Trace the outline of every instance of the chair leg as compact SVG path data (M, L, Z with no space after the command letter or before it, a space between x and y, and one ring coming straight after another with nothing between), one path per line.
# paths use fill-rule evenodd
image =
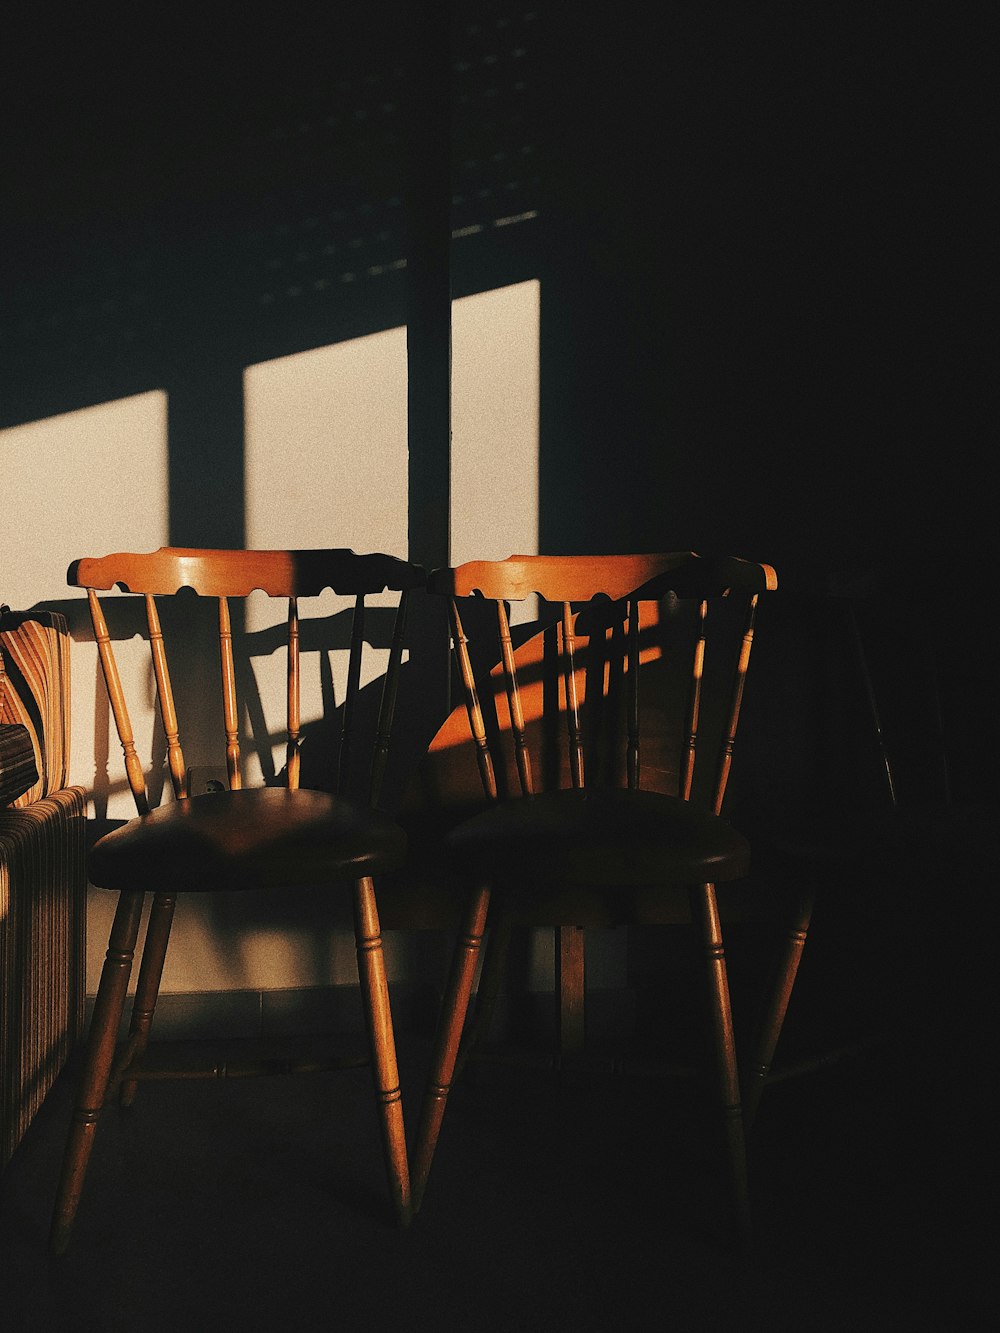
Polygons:
M411 1215L411 1195L400 1085L379 919L373 881L369 876L354 882L355 929L359 971L369 1037L373 1075L379 1111L389 1192L399 1221L404 1226L409 1223Z
M137 1081L127 1077L128 1067L144 1053L148 1045L176 903L176 894L155 893L152 901L131 1015L129 1037L125 1055L125 1077L120 1085L119 1100L121 1105L127 1107L133 1103L138 1087Z
M815 898L815 891L811 890L804 893L797 903L793 919L788 929L780 956L774 983L766 1003L745 1085L743 1106L744 1132L749 1136L754 1119L771 1066L788 1007L809 929Z
M480 948L485 930L491 890L481 887L473 893L463 929L456 942L450 973L438 1023L430 1070L424 1096L413 1157L414 1207L417 1211L422 1202L454 1074Z
M474 1012L466 1031L459 1033L459 1047L451 1082L456 1082L462 1075L469 1060L482 1043L488 1041L509 950L512 930L512 919L509 912L496 910L499 905L495 904L489 919L489 934L481 948L482 962Z
M119 898L100 981L59 1182L50 1233L50 1245L55 1254L63 1254L67 1248L80 1200L86 1171L108 1086L118 1031L124 1006L141 916L144 894L140 891L123 891Z
M737 1232L742 1243L749 1239L750 1227L749 1196L744 1132L730 995L721 926L714 885L709 883L698 886L692 894L693 915L700 926L708 971L717 1084L723 1115L728 1152Z

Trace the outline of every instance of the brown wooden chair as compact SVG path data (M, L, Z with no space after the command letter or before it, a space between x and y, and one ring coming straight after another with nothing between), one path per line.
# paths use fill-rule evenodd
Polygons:
M787 612L799 652L799 700L781 700L787 726L799 734L801 753L787 765L783 788L760 803L767 814L755 832L755 864L786 889L783 947L743 1083L744 1125L750 1130L766 1085L822 1068L915 1033L939 1032L942 1045L951 1044L956 1026L970 1030L969 1005L956 1025L950 1003L981 969L971 964L970 937L963 931L960 962L948 956L956 947L940 897L955 880L980 881L992 843L995 799L978 781L994 748L982 722L982 700L957 699L942 686L941 675L967 670L961 656L952 654L959 615L954 588L963 586L943 561L922 565L917 579L909 562L897 560L855 571L832 572ZM955 791L951 753L962 737L951 713L973 705L980 764L962 773L966 789ZM819 935L809 942L805 996L795 996L801 1022L784 1023L816 909ZM871 929L874 901L891 928L892 948L887 950L885 931ZM789 1053L777 1048L781 1032L800 1048Z
M110 1087L118 1086L127 1105L143 1072L177 892L207 893L349 882L352 886L358 964L389 1189L400 1222L409 1219L410 1195L399 1080L373 876L397 866L405 855L405 833L377 807L394 711L408 593L425 579L421 569L385 555L357 555L348 550L266 551L164 549L148 554L122 553L74 562L67 575L70 585L86 588L100 659L138 816L95 842L87 862L92 883L120 893L92 1019L53 1216L50 1245L59 1253L68 1245L100 1114ZM316 596L326 589L355 598L340 767L340 788L347 782L346 755L354 729L367 596L389 589L401 592L372 752L366 799L300 788L299 598ZM230 598L246 598L254 589L287 601L287 756L282 785L243 789ZM222 711L219 739L223 743L229 789L190 796L159 609L182 589L194 589L200 597L187 599L192 613L203 598L217 599ZM174 798L151 810L104 610L96 592L115 587L144 597L152 664ZM152 900L127 1041L115 1051L146 893ZM171 604L169 620L174 623L181 608Z
M718 1098L728 1146L727 1160L740 1232L749 1226L745 1150L729 989L715 884L745 876L749 861L748 841L721 815L749 658L759 594L776 586L775 572L767 565L683 552L637 556L517 557L433 572L427 588L450 601L454 652L468 717L453 716L435 739L430 787L452 810L468 809L471 780L478 769L482 809L459 821L443 838L446 872L469 886L468 904L453 955L412 1160L415 1207L423 1197L455 1071L487 1028L511 927L524 925L555 925L560 1037L564 1054L579 1049L584 1039L583 927L692 920L699 929L707 974ZM545 628L519 646L510 628L508 603L539 594ZM488 924L490 929L474 1021L462 1040L478 956ZM464 774L456 763L459 720L466 735Z

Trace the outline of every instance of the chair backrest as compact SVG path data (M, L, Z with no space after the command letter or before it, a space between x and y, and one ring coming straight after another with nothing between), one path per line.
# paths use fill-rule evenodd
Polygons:
M293 789L299 786L301 729L299 598L319 596L325 589L355 598L336 788L344 791L350 771L365 630L366 597L388 590L401 592L395 616L368 777L368 800L377 804L386 763L399 675L408 593L425 582L423 569L384 554L358 555L349 550L255 551L164 548L151 553L121 553L77 560L68 568L67 583L86 589L102 669L125 761L126 775L140 815L150 806L111 637L98 591L118 589L143 596L157 700L165 737L167 761L175 797L187 796L187 777L165 641L157 600L190 588L201 597L217 599L222 715L219 739L224 739L226 769L231 790L243 786L233 625L229 598L245 598L258 589L269 597L287 599L287 731L285 784Z
M520 557L437 570L428 578L428 590L449 598L454 652L483 793L491 800L563 786L618 786L659 790L697 800L718 813L726 791L749 660L759 593L777 587L771 567L734 558L707 558L688 551L647 555ZM536 594L543 600L540 625L512 631L508 603ZM711 691L719 706L710 707L705 685L709 677L722 688ZM441 752L455 745L454 737L440 733L436 743Z

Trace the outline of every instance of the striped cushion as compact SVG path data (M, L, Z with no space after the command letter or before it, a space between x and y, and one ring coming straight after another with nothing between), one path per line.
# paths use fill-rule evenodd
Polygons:
M0 1171L5 1166L79 1036L84 1011L85 791L72 786L21 809L0 809Z
M69 752L69 635L65 617L58 613L45 611L13 612L6 609L0 615L0 722L26 727L30 737L37 779L12 802L21 808L66 787Z
M7 806L31 788L39 780L31 732L25 726L18 724L0 724L0 808Z

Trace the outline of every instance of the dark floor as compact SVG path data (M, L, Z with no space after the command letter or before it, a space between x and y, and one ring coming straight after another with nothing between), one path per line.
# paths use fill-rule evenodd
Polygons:
M984 1154L986 1102L972 1097L975 1043L950 1020L768 1089L751 1149L756 1241L742 1261L726 1251L714 1132L697 1084L600 1078L583 1081L481 1069L455 1092L424 1209L407 1232L388 1221L367 1069L283 1079L147 1084L132 1110L105 1113L70 1253L57 1261L46 1252L48 1218L69 1110L67 1076L56 1085L2 1179L0 1190L0 1326L5 1330L311 1330L731 1329L736 1330L970 1330L997 1326L991 1287L995 1251ZM428 1049L423 1037L399 1040L411 1129Z

